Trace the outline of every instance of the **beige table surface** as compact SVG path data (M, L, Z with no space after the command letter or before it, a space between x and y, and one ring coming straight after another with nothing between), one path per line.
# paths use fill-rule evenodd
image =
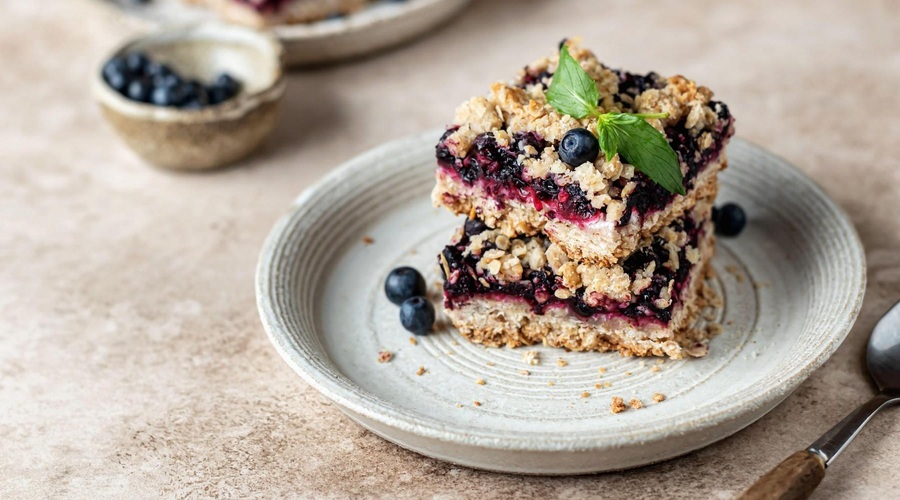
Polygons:
M283 119L264 151L236 168L203 175L174 174L145 166L102 123L86 82L99 59L119 40L143 29L140 24L110 15L87 0L2 1L0 13L0 498L207 496L319 496L378 495L394 497L640 497L729 498L795 449L805 446L873 392L863 366L864 344L877 317L900 296L900 4L888 1L726 2L636 2L483 0L432 37L370 59L290 75ZM867 248L869 286L860 319L837 354L773 412L738 435L688 456L631 472L567 478L518 477L469 470L407 452L354 425L288 368L270 347L256 314L253 281L257 254L266 233L296 195L342 161L383 142L446 124L458 103L535 58L554 50L560 37L578 33L613 66L688 75L713 88L736 114L738 135L769 148L809 173L849 212ZM817 498L869 498L896 495L900 482L900 413L888 411L876 419L830 469Z

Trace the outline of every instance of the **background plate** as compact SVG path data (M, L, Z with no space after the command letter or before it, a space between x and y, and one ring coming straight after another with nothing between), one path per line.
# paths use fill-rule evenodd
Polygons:
M449 22L470 0L407 0L402 2L381 0L361 11L345 17L317 22L273 27L273 31L284 44L286 65L296 66L331 62L372 53L409 41L444 23ZM96 0L130 15L143 19L155 25L178 24L215 20L216 14L206 9L185 3L181 0L156 0L143 4L128 0Z
M746 209L751 223L737 239L721 238L714 264L717 276L713 283L726 300L715 319L725 330L712 341L708 357L681 361L621 357L614 353L572 353L538 346L542 364L526 367L519 350L487 348L469 343L448 326L412 345L397 318L397 307L388 302L381 289L385 275L397 265L412 265L423 271L435 290L440 277L435 257L461 221L431 206L429 193L433 184L434 148L439 131L385 145L348 162L298 199L289 214L278 222L263 248L257 272L257 300L263 324L278 352L300 375L361 425L397 444L429 456L477 468L520 473L571 474L629 468L677 456L715 442L747 426L779 403L834 352L849 330L859 310L865 286L864 250L847 217L815 184L786 162L744 141L734 140L728 150L730 167L722 174L719 201L735 201ZM615 414L610 413L610 397L640 398L647 407ZM376 363L377 352L384 347L396 354L390 363ZM656 392L666 394L666 401L653 405L651 397ZM568 366L557 366L557 357L568 361Z

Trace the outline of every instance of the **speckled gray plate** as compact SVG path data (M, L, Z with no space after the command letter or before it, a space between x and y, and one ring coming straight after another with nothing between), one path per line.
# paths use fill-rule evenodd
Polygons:
M360 11L344 17L316 22L281 26L277 26L271 29L285 47L285 63L290 66L298 66L330 62L370 54L411 40L452 19L471 0L408 0L401 2L381 0ZM190 22L206 22L216 19L216 14L204 8L188 4L181 0L157 0L143 4L130 0L97 0L104 4L118 8L123 12L154 24L182 24Z
M533 474L574 474L627 468L671 458L713 443L749 425L777 405L832 354L846 336L859 310L865 286L864 253L847 216L809 179L782 160L751 144L736 139L729 148L730 168L722 175L719 201L736 201L746 209L751 223L737 239L721 239L714 265L718 275L712 284L725 298L725 309L711 312L724 327L705 358L680 361L624 358L612 353L571 353L537 346L542 364L528 367L522 360L523 349L485 348L468 342L448 326L412 345L397 318L398 309L384 298L381 285L390 268L410 264L425 272L431 287L439 280L435 257L460 221L431 205L429 192L433 184L433 147L440 133L434 132L384 145L347 163L298 198L288 214L276 224L264 246L257 271L257 299L262 321L276 349L298 374L361 425L391 441L422 454L476 468ZM641 398L646 408L611 414L610 397ZM377 363L377 352L384 347L395 354L391 363ZM666 394L665 402L653 404L653 393ZM569 363L558 367L558 357Z

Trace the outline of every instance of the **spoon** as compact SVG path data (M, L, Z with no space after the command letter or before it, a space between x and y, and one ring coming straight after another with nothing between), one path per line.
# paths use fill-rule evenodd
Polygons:
M857 435L865 424L882 408L900 402L900 301L879 320L872 333L867 350L867 364L869 373L879 389L878 394L855 410L805 450L796 452L760 478L740 496L739 500L773 499L790 500L808 498L824 477L826 467L842 452Z

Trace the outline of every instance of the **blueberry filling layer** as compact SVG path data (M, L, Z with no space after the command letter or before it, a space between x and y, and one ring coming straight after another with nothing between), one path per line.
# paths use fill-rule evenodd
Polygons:
M287 4L293 0L233 0L251 8L261 13L274 13L280 10Z
M577 184L560 185L553 173L541 178L526 178L520 157L531 158L538 157L546 146L558 148L558 144L547 142L533 133L515 135L507 148L499 145L491 131L478 135L464 157L457 157L452 152L451 135L458 129L452 126L445 133L436 147L436 156L440 166L457 174L463 182L471 185L476 183L499 203L509 199L532 204L536 210L543 211L548 219L559 218L581 225L605 216L606 206L595 208L586 194ZM717 101L710 101L709 106L717 114L717 122L710 132L713 140L711 146L701 150L696 137L686 127L687 117L665 130L667 139L686 169L684 183L686 190L692 189L700 172L710 163L717 160L725 143L733 133L733 119L726 105ZM639 172L631 179L620 178L613 183L613 194L620 193L630 180L636 183L635 189L625 198L625 209L615 222L619 225L628 224L636 216L640 223L646 215L664 209L675 196ZM631 105L635 97L649 88L662 88L666 82L654 72L640 75L617 70L612 70L619 78L618 93L612 95L616 100ZM525 73L520 81L520 86L536 85L547 86L553 75L545 70L538 73ZM535 147L531 154L526 153L524 145Z
M458 242L445 247L438 258L444 275L445 306L450 308L479 296L502 300L507 298L526 302L535 314L543 314L548 308L565 307L582 318L622 316L637 324L649 321L665 324L671 320L674 309L681 301L681 295L689 280L690 272L693 267L687 256L687 248L696 248L700 239L704 234L704 227L688 216L671 223L669 227L687 234L687 243L679 248L677 258L679 264L675 272L665 265L672 259L664 237L658 236L620 263L623 270L634 282L640 272L653 263L654 269L648 285L625 301L613 300L607 297L585 301L585 288L581 287L573 295L564 299L557 297L557 290L564 288L564 280L547 265L540 269L526 269L518 281L504 281L478 268L479 257L497 246L487 240L478 254L466 252L472 237L477 235L472 229L482 230L484 225L469 222ZM666 307L658 307L658 300L672 281L671 303ZM544 236L534 236L540 240Z

